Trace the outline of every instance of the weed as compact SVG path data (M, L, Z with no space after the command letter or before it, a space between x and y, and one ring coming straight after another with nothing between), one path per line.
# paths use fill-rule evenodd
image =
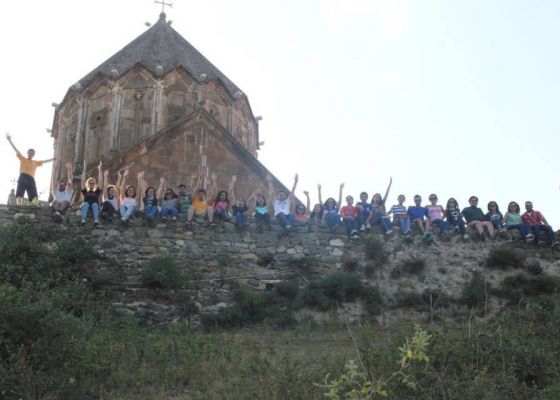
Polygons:
M539 275L543 273L543 269L538 259L533 258L533 259L528 260L526 263L526 268L529 273L533 275Z
M519 249L512 247L508 245L500 245L491 249L486 259L486 265L490 268L499 268L503 269L512 268L522 268L525 260L525 254Z
M560 287L560 279L543 274L531 276L521 273L514 276L506 277L503 281L500 288L496 291L496 294L507 299L513 304L517 304L524 298L530 296L540 296L550 294L557 292Z
M364 244L364 248L367 258L373 262L377 267L384 265L388 261L389 257L387 252L384 247L383 241L375 236L370 236L365 240Z
M490 290L490 285L486 282L484 277L479 274L474 274L468 284L464 286L461 293L460 302L472 308L476 308L484 305L487 299L488 294Z
M181 286L182 277L180 267L176 258L169 256L159 256L151 259L144 269L142 277L142 283L148 286L156 288L176 288Z
M347 255L343 257L342 262L343 271L348 272L357 272L359 266L358 261L354 258Z
M372 316L378 315L382 312L383 299L381 291L378 287L364 287L361 293L360 297L363 302L365 309L368 314Z

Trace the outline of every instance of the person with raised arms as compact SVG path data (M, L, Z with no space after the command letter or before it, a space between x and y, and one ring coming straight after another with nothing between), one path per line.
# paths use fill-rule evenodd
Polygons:
M24 195L27 193L29 201L33 203L38 200L38 195L36 183L34 176L35 176L36 168L43 165L45 163L51 162L56 160L56 156L51 159L37 161L33 159L35 155L35 150L31 148L27 150L27 157L23 156L13 143L11 135L6 131L6 138L16 153L16 155L20 162L20 170L19 168L20 175L18 179L16 191L16 205L21 206L23 205Z

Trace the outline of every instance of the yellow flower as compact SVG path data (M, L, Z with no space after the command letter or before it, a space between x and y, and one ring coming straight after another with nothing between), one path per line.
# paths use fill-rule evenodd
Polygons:
M413 355L413 352L410 350L409 349L406 353L406 357L410 359L412 359Z

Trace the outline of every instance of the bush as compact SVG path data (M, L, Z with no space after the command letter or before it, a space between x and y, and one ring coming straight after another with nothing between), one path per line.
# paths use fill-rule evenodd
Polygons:
M225 308L216 313L208 313L201 315L202 324L207 328L227 328L248 326L253 324L267 322L273 325L282 326L291 326L296 322L291 309L287 308L282 308L283 299L274 291L268 292L259 292L245 287L241 287L234 290L233 295L234 305Z
M318 265L318 261L316 257L310 256L306 256L302 257L295 257L291 259L288 263L290 267L296 270L304 276L309 277L313 272L314 268Z
M490 285L486 283L484 278L479 274L474 274L469 283L463 287L460 300L461 303L467 305L468 307L475 308L485 304L487 297L488 293L490 290Z
M325 311L329 309L338 307L342 302L353 302L362 295L364 287L359 277L355 274L344 272L334 272L322 279L313 281L304 289L303 296L303 301L305 305L318 308L320 310Z
M519 303L524 297L533 296L538 296L550 294L557 292L560 286L560 282L558 278L552 277L544 274L533 276L528 276L522 273L514 276L506 277L503 281L499 290L496 291L496 294L507 299L514 304Z
M142 284L155 288L176 288L181 286L181 270L178 262L176 258L169 256L159 256L151 259L143 271L142 280Z
M529 273L533 275L539 275L543 273L543 269L538 259L530 259L526 264L526 268Z
M0 229L0 281L9 283L17 287L21 287L25 284L57 286L63 285L65 281L72 280L80 276L87 268L87 261L93 256L93 252L87 244L79 238L65 239L60 240L55 247L46 245L55 236L48 228L27 219L22 218L9 225Z
M525 256L524 252L519 249L512 247L508 245L500 245L491 249L486 259L486 265L491 268L500 268L504 269L511 268L522 268L525 260Z
M343 256L342 263L343 271L348 272L357 272L359 266L358 261L354 258L349 256L345 256L344 258Z
M400 268L401 272L413 274L418 274L422 272L425 268L426 264L426 260L424 258L416 257L412 256L401 263Z
M387 251L385 250L383 242L375 236L370 236L365 240L364 244L364 248L367 258L373 262L378 267L384 265L388 261L389 257Z
M294 301L298 295L300 291L298 284L294 281L283 281L279 283L274 287L274 292L279 296L285 299L288 304Z
M365 309L368 314L372 316L378 315L382 312L383 299L382 294L378 287L365 287L362 291L360 298L362 299Z

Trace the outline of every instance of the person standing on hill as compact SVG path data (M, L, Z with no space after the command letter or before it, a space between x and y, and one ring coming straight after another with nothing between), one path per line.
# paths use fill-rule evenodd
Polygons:
M57 159L55 158L39 161L32 160L35 155L35 149L28 149L27 154L27 158L22 155L12 142L10 133L6 132L6 138L16 153L17 157L20 161L20 177L19 175L16 191L16 204L19 206L23 205L23 197L26 191L30 202L36 201L34 200L38 198L36 183L34 177L36 168L48 162L54 161Z

